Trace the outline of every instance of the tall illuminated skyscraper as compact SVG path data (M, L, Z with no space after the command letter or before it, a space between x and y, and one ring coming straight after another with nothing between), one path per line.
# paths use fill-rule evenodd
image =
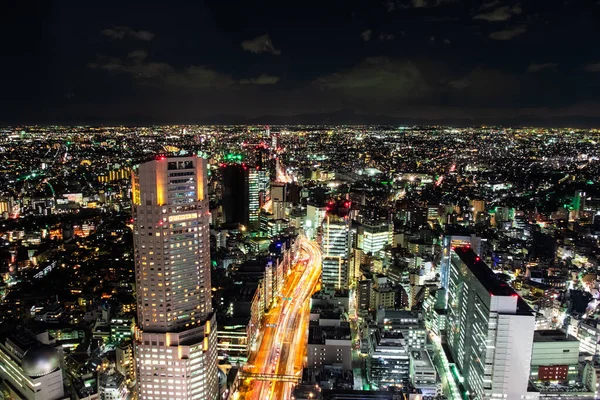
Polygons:
M168 399L172 400L215 399L218 395L216 324L211 302L209 219L209 206L205 191L206 181L206 164L204 159L193 157L160 157L140 165L133 175L133 214L135 223L134 238L138 316L134 344L134 352L136 361L138 398L148 400Z
M340 289L348 289L348 263L349 253L351 245L350 240L350 220L348 216L350 202L346 201L335 202L330 201L326 207L326 214L325 218L322 222L321 247L323 253L322 260L322 281L324 288L337 290Z

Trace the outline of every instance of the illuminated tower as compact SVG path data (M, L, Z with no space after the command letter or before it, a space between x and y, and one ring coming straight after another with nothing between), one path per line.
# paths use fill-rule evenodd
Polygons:
M322 223L322 227L321 246L323 255L322 258L322 281L324 288L335 289L348 289L348 262L350 247L350 220L348 216L350 202L339 202L336 204L330 200L326 208L326 216Z
M211 302L210 252L209 227L209 207L205 191L206 179L206 164L204 159L194 157L160 157L140 165L133 175L133 196L134 240L138 318L135 332L134 351L136 364L138 398L148 400L168 399L172 400L215 399L218 394L216 324Z

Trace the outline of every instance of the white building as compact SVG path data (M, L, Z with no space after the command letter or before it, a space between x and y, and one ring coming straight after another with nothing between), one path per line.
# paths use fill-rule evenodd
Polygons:
M410 352L409 367L409 374L412 385L416 388L421 390L422 394L424 395L433 397L441 394L441 382L439 382L436 371L428 352L424 350Z
M134 351L136 363L138 397L147 400L169 399L173 400L214 399L218 394L217 345L215 315L212 311L210 266L209 209L205 188L206 182L206 163L202 158L194 157L158 157L154 160L140 165L133 175L134 246L136 269L138 324L134 337Z
M365 221L359 228L358 233L357 247L361 249L366 254L375 255L387 245L391 245L393 237L393 225L386 221L374 222Z
M124 376L113 370L111 371L99 373L98 378L98 390L99 400L126 400L128 397L128 390Z
M449 275L447 340L450 351L463 379L465 388L475 397L481 399L503 398L516 399L532 398L534 394L527 391L530 372L535 319L532 311L520 297L507 285L499 280L487 265L469 248L464 247L452 250Z
M322 225L322 240L321 244L322 252L322 278L323 286L327 288L340 289L348 289L348 261L350 249L350 242L349 217L340 217L334 214L327 214Z
M4 342L0 343L0 377L13 398L28 400L62 400L70 397L64 395L63 376L60 366L61 357L57 350L48 344L48 337L47 333L41 337L35 338L24 333L16 333L7 338Z
M306 216L304 225L304 229L308 238L313 239L315 238L318 227L320 227L324 219L326 214L326 210L325 206L319 206L312 204L308 204L307 207Z

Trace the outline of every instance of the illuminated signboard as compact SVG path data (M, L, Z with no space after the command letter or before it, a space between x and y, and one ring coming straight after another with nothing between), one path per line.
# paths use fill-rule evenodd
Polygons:
M185 220L198 218L198 213L196 212L192 212L194 213L190 213L178 215L173 215L169 217L169 222L176 222Z

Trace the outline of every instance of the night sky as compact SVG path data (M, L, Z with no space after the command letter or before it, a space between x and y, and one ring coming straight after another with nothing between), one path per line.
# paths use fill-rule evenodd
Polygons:
M25 1L3 8L0 100L0 121L12 123L146 123L241 122L263 116L290 116L315 113L314 118L341 110L343 115L354 113L395 117L401 120L498 122L533 121L600 121L600 1L506 0L474 1L441 0L289 1L174 1L141 2L123 1Z

